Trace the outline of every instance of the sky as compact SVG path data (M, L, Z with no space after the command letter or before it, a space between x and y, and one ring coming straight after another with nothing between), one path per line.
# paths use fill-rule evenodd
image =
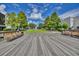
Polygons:
M51 15L53 12L57 12L58 16L62 19L67 18L65 17L69 17L78 16L79 14L79 4L77 3L1 3L0 6L0 12L4 14L14 12L17 14L21 11L23 11L26 15L28 19L29 23L31 23L32 22L37 24L43 21L46 17Z

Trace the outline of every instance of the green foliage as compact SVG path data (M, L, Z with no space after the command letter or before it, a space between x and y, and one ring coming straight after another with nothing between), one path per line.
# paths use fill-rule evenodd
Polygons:
M28 33L43 33L47 31L44 29L40 29L34 30L36 29L32 29L25 31Z
M56 12L55 12L50 15L52 16L49 16L45 19L44 24L44 28L48 30L58 30L59 31L68 29L68 24L66 23L62 23Z
M69 27L67 23L65 22L61 23L63 22L60 22L57 29L59 31L67 30Z
M11 27L11 29L7 28L4 28L3 31L16 31L16 29L12 29Z
M38 27L40 29L44 28L44 24L40 23Z
M69 27L67 23L65 21L62 26L64 30L67 30Z
M26 18L27 20L25 13L21 11L20 11L18 15L18 17L21 29L22 28L26 28L28 25L27 21Z
M30 27L30 29L33 29L37 26L33 23L29 23L28 27Z
M8 13L7 16L7 24L6 22L7 25L13 27L11 28L16 28L16 23L17 25L16 20L16 13L12 12L13 13Z
M53 12L51 16L50 16L52 21L53 21L57 23L61 22L60 18L59 17L55 11L54 14Z
M23 11L20 11L16 16L16 13L12 12L13 13L8 13L7 16L7 21L6 25L11 26L13 30L15 30L19 28L22 28L23 29L27 27L27 25L30 29L34 29L36 26L36 25L32 23L28 24L26 15L25 14ZM56 12L53 13L45 19L44 24L40 23L38 27L41 29L43 28L47 30L58 30L59 31L68 29L68 24L64 22L62 23ZM5 30L7 30L6 28Z
M46 18L44 23L45 29L52 30L57 30L59 23L61 22L59 17L58 16L56 12L55 12L50 15L52 16L49 16Z
M17 13L19 14L17 16L16 13L12 12L13 13L8 13L7 15L7 19L6 22L7 20L6 24L7 26L11 26L11 28L15 29L22 28L26 28L28 24L27 21L27 19L25 13L21 11L22 12Z

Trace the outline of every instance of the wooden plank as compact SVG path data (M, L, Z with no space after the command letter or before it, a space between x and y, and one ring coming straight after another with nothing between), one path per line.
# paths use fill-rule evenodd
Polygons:
M27 33L29 34L25 33L25 35L20 38L19 38L16 40L9 42L4 41L0 42L0 55L2 56L6 55L4 56L52 56L50 55L54 56L52 55L57 56L78 56L79 54L79 47L78 49L79 45L78 47L79 43L79 40L77 38L73 38L68 36L64 36L59 33L53 33L49 32L51 33Z

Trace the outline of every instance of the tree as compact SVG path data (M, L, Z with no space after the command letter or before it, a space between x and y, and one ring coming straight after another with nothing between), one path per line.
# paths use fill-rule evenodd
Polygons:
M61 22L60 18L59 17L55 11L53 14L52 12L51 19L53 23L54 21L55 25L55 26L56 31L58 27L60 22Z
M67 23L65 22L64 21L62 25L63 29L63 30L67 30L69 27Z
M30 30L31 29L33 29L37 26L33 23L29 23Z
M55 23L51 21L47 21L49 22L45 25L45 29L50 30L54 30L55 28Z
M60 22L57 29L59 31L67 30L69 27L67 23L65 22Z
M40 29L44 28L44 24L40 23L38 27Z
M50 21L50 16L49 16L45 19L44 24L44 28L48 30L49 28L50 30L49 26L50 28L49 23L51 20Z
M27 18L24 12L22 11L20 11L18 15L18 17L19 23L21 28L26 28L28 25Z
M44 23L44 27L49 30L57 30L60 22L61 22L61 21L56 12L53 13L45 19Z
M24 12L20 11L22 12L17 13L19 14L17 16L16 13L12 12L13 13L8 13L7 16L6 24L7 26L11 26L11 29L16 29L14 30L21 28L23 29L27 27L28 23L27 22L27 18Z
M58 23L61 22L61 21L59 17L55 11L54 13L52 13L50 17L51 17L51 20Z
M45 20L44 22L45 26L48 22L49 20L50 22L50 16L48 16Z
M16 23L17 25L16 20L16 13L12 12L13 13L8 13L7 16L6 25L12 27L10 28L16 29Z

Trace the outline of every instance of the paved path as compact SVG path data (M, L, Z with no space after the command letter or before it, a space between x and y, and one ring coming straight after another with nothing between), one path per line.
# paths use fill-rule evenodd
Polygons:
M75 56L79 55L79 39L70 37L68 36L61 35L60 33L56 33L50 32L48 33L37 33L27 34L27 33L23 36L22 37L10 42L2 41L0 43L0 55L3 56Z

